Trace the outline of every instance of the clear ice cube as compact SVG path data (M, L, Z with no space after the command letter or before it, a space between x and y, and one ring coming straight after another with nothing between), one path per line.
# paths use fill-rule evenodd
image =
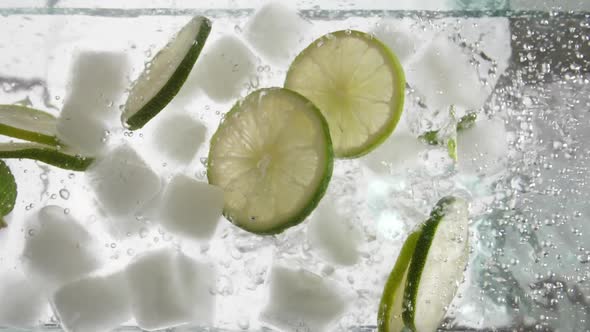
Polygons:
M52 297L53 306L64 329L70 332L82 332L105 331L111 330L132 319L127 280L124 272L117 272L113 274L102 276L85 277L76 281L66 284L57 290Z
M32 275L32 280L42 282L48 290L93 271L102 265L97 253L96 239L77 221L62 208L58 206L46 206L33 215L27 222L28 233L22 255L22 260L27 272Z
M133 314L138 324L142 329L150 331L169 328L185 324L208 325L213 321L214 309L214 298L210 291L214 286L214 272L210 266L204 263L198 262L173 249L162 249L148 252L136 257L129 265L126 270L127 277L130 289L130 296Z

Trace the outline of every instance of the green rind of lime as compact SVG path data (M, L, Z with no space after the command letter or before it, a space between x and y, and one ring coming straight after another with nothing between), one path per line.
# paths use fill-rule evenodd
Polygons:
M445 309L450 303L466 264L468 252L467 205L462 199L448 196L439 200L433 209L429 218L423 225L410 264L404 292L404 308L402 314L404 325L413 331L425 332L435 331L444 315ZM426 273L426 268L429 263L428 278L435 277L438 285L435 289L425 286L423 280ZM426 315L417 315L418 310L425 311L434 308L440 310L434 314ZM440 258L458 252L462 252L459 256L449 260ZM461 220L452 219L448 216L458 211ZM447 285L452 285L452 294L443 294L448 290ZM424 302L420 295L427 296L428 300ZM435 259L435 255L442 256Z
M0 158L9 159L30 159L35 160L64 169L76 171L83 171L87 169L94 160L93 158L80 156L69 152L64 148L59 148L33 143L0 143Z
M285 82L285 87L297 91L316 104L329 123L336 158L355 158L367 154L386 140L392 133L400 119L403 109L405 85L405 76L400 62L390 49L371 35L356 30L343 30L327 34L316 40L298 55L289 68ZM358 78L366 72L370 72L368 77Z
M61 144L56 136L56 118L50 114L46 113L42 111L19 105L0 105L0 135L3 135L28 141L54 146Z
M421 232L422 231L418 230L410 234L404 243L396 262L392 270L384 287L379 307L378 316L378 331L382 332L401 331L404 325L402 317L403 301L403 297L408 268L415 250L416 244Z
M123 121L127 128L131 130L136 130L141 128L167 106L170 101L174 98L183 85L198 58L211 30L212 24L210 20L204 17L199 16L192 19L175 37L166 47L157 54L152 61L152 65L141 74L131 90L123 115ZM158 63L158 59L162 61L163 54L168 55L168 52L172 52L177 48L181 48L186 45L176 45L184 41L177 37L190 28L196 29L194 37L188 41L192 43L186 53L181 55L183 58L174 71L154 95L146 95L145 87L155 83L157 78L152 72L156 66L171 66L167 63ZM137 108L138 104L143 104L143 105ZM148 100L143 103L144 98Z
M327 123L319 110L305 97L291 90L280 88L265 88L253 92L242 100L238 101L226 115L212 138L207 167L208 182L224 189L226 202L223 213L226 218L238 227L250 232L263 235L277 234L302 222L316 207L326 192L333 170L333 152ZM254 191L270 186L276 189L272 194L266 193L268 200L250 201L264 196L247 192L252 187ZM266 155L270 155L272 175L258 176L259 169L265 162ZM298 186L302 189L298 200L289 201L284 198ZM229 183L231 176L231 181L248 184L239 190L233 189L234 185ZM277 111L267 107L265 103L276 103ZM235 178L231 173L234 168L240 168L239 175ZM312 173L308 186L299 178L306 178ZM233 202L247 200L239 209ZM317 158L317 165L311 165L305 161ZM265 217L259 219L255 214L246 211L257 211ZM307 145L312 138L318 140L312 145ZM231 158L237 158L232 167ZM305 167L311 167L310 173Z

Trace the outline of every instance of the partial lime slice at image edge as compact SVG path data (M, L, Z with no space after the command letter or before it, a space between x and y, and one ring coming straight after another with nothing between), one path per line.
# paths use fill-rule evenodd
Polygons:
M404 326L402 316L404 289L409 265L416 246L417 241L421 233L419 230L410 234L404 243L399 255L386 283L381 299L378 314L378 331L381 332L401 331Z
M0 105L0 135L2 135L38 143L55 146L59 145L56 132L56 118L50 114L42 111L18 105Z
M0 159L30 159L35 160L64 169L76 171L83 171L87 169L94 160L93 158L79 156L70 152L65 148L60 148L34 143L0 143Z
M316 40L298 55L289 68L285 82L285 87L301 93L315 104L326 118L329 124L336 158L354 158L359 157L373 150L389 137L395 128L401 116L403 109L405 85L405 76L400 62L388 47L371 35L359 31L345 30L327 34Z
M424 224L410 263L404 293L404 309L402 313L404 325L414 331L426 332L436 331L448 308L463 277L463 273L466 266L469 253L468 236L468 212L467 203L462 199L454 197L443 197L436 205L431 213L430 217Z
M131 89L122 117L124 124L131 130L140 129L163 109L171 101L181 88L197 60L211 30L211 21L204 17L198 16L189 21L166 46L154 57L149 66L138 78Z
M333 171L333 152L327 122L317 108L309 100L297 93L284 88L268 88L254 91L244 99L237 102L225 117L211 140L207 172L209 183L221 187L225 194L224 216L239 228L258 234L276 234L303 221L316 207L327 189Z

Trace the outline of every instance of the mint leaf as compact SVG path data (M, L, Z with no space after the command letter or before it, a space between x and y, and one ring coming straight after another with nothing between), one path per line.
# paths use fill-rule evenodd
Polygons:
M13 210L16 200L17 192L17 188L14 176L13 175L8 167L4 162L5 161L0 160L0 229L7 226L3 218Z
M436 146L437 145L443 145L445 140L439 136L440 130L435 130L431 131L428 131L418 137L427 144ZM457 132L470 128L474 125L477 118L477 115L474 111L463 116L457 123L456 128ZM451 114L455 115L452 109L451 110Z
M476 118L477 120L477 115L475 112L471 112L462 117L459 121L457 125L457 131L465 130L466 129L471 128L475 123Z

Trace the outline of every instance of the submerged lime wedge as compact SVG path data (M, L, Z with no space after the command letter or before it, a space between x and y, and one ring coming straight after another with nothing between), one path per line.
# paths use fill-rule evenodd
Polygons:
M402 313L404 324L413 331L424 332L432 332L436 331L448 308L462 279L469 253L468 236L468 207L466 202L462 199L454 197L445 197L438 202L431 213L430 217L424 224L409 266L406 284L404 292L404 309Z
M408 268L416 246L417 241L420 235L420 231L416 231L408 236L401 250L394 267L389 276L383 291L380 303L378 315L378 332L401 332L404 326L402 315L404 292L407 276Z
M135 82L130 92L122 117L123 122L129 129L134 130L141 128L164 108L174 97L183 85L194 65L203 47L211 29L211 21L205 17L197 16L190 20L162 50L154 57L145 70Z
M34 109L18 105L0 105L0 135L4 135L20 139L43 144L56 146L60 143L56 137L56 118L50 114Z
M225 194L224 216L236 225L250 232L261 234L272 234L280 232L303 221L317 205L324 194L331 177L333 165L333 152L327 123L321 113L309 100L295 92L280 88L270 88L255 91L242 100L238 101L219 126L211 141L208 163L208 177L210 184L221 187Z
M395 55L383 44L375 38L363 32L347 30L334 32L321 37L315 41L299 54L290 66L284 86L298 92L313 102L327 119L336 156L342 158L358 157L367 153L383 142L393 131L402 113L404 97L405 81L403 70Z

